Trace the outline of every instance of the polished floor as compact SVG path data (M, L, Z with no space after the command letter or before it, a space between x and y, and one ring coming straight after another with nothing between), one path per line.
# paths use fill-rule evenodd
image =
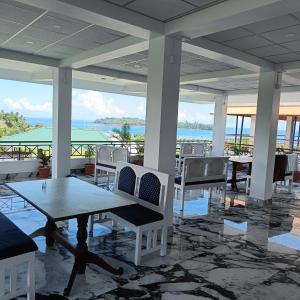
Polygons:
M173 233L168 242L168 253L166 257L151 255L143 259L142 266L136 267L132 263L134 247L134 236L130 231L120 228L117 232L111 230L110 222L95 225L95 237L89 239L89 247L115 266L122 266L126 273L120 277L115 277L94 266L89 266L85 275L78 277L69 299L162 299L166 300L221 299L232 299L251 300L256 299L285 300L300 300L300 185L294 184L293 194L288 194L284 188L279 188L270 203L250 201L245 194L228 192L224 201L216 193L209 201L207 192L200 191L186 194L185 214L181 219L178 214L178 201L174 203L175 216ZM43 238L34 239L39 247L36 258L37 299L63 299L62 292L67 283L73 261L73 256L60 246L46 247ZM44 216L29 206L24 208L24 204L19 197L9 198L10 192L0 185L0 197L10 199L6 204L1 206L1 210L6 212L8 217L28 234L45 223ZM70 221L64 232L72 242L76 242L76 222Z

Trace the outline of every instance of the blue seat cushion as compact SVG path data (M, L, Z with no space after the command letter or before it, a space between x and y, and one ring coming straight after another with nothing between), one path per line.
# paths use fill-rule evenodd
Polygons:
M7 217L0 213L0 260L12 257L31 252L36 251L38 248L34 241L22 231L11 221Z
M138 204L134 204L129 206L116 208L111 211L114 214L118 216L132 224L136 226L140 226L146 224L152 223L163 219L163 215L157 212Z
M215 180L205 180L193 182L188 182L184 185L188 186L200 184L218 183L226 182L224 181L226 180L221 179L217 179ZM180 176L176 176L175 179L175 183L179 185L181 185L181 183L182 177Z

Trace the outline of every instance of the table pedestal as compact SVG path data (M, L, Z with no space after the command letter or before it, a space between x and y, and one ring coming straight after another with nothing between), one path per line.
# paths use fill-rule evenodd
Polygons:
M46 242L47 246L53 246L55 240L63 246L75 256L75 260L69 280L67 287L64 291L64 295L67 296L70 294L71 290L77 274L84 274L86 269L86 265L89 263L95 264L100 267L109 272L116 275L120 275L123 273L123 269L121 268L116 269L114 268L97 255L89 251L86 241L87 239L87 230L88 216L81 216L77 218L78 229L77 232L77 243L76 247L73 245L59 233L58 229L54 221L48 219L45 227L39 229L32 234L31 233L31 237L36 237L42 235L46 237Z

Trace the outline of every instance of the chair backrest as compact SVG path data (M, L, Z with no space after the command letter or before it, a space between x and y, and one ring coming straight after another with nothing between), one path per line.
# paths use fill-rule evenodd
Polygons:
M180 156L182 156L192 154L193 148L193 144L191 143L184 143L180 144Z
M227 179L228 157L190 157L188 158L184 158L183 167L183 171L182 178L185 183L198 182L202 182L200 181L207 182L213 180L222 180L226 181Z
M298 154L296 153L289 153L291 154L287 154L287 158L288 160L287 164L286 173L297 171L298 171Z
M115 164L116 163L119 161L127 162L128 160L128 150L124 148L115 148L112 153L112 160Z
M115 149L115 147L106 145L96 145L96 156L95 163L106 162L112 162L112 154Z
M166 201L169 178L169 174L162 173L152 169L123 162L117 162L116 176L115 179L114 192L125 195L139 204L151 209L159 212L165 215L166 211Z
M180 155L181 157L198 156L205 156L206 152L208 149L208 145L205 143L182 143L180 146Z
M280 181L284 181L286 171L288 163L287 156L288 155L282 154L279 154L275 155L275 160L273 176L273 182Z

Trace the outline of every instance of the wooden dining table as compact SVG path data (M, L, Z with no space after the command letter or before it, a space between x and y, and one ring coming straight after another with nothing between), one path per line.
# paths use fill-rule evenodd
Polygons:
M241 166L245 165L245 164L249 166L248 170L247 175L250 175L251 173L253 158L254 157L246 156L231 156L228 160L232 162L232 170L231 187L233 191L238 192L239 190L237 186L237 182L242 181L246 181L246 178L241 179L237 179L237 175L238 167Z
M5 184L8 187L47 217L47 221L45 226L36 230L31 236L33 237L40 236L45 236L47 246L53 246L55 241L61 244L74 255L75 259L71 274L66 288L64 292L65 297L69 295L73 285L76 275L85 273L86 265L89 263L95 264L109 272L116 275L121 275L123 272L122 268L114 268L97 255L88 250L87 242L87 226L89 215L111 211L115 208L127 206L135 204L135 202L123 196L118 195L112 192L109 192L96 186L73 177L66 178L28 181L9 183ZM77 218L78 229L77 234L77 245L75 246L61 235L55 223L59 221L72 219Z

